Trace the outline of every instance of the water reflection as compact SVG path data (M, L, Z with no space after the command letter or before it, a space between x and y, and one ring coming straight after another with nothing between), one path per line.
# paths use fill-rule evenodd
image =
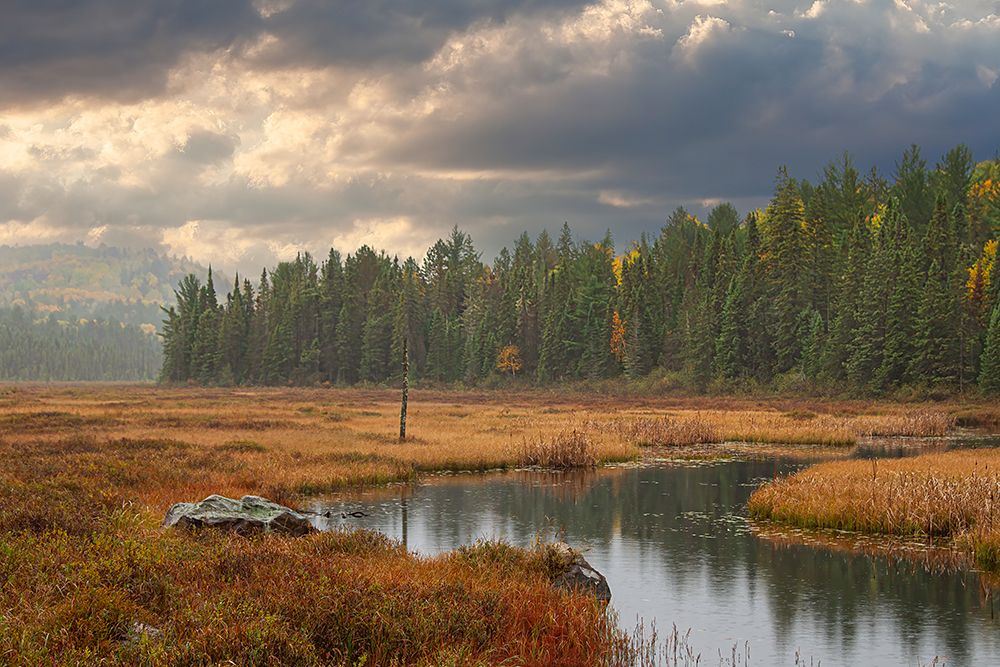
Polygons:
M711 464L679 464L610 468L563 474L520 472L485 475L455 475L433 478L420 485L388 487L327 502L321 507L339 513L361 509L371 515L362 519L330 519L330 526L346 523L374 528L405 541L411 550L436 554L485 536L503 538L518 544L528 544L539 534L561 529L570 543L589 548L588 559L608 577L623 626L632 627L637 617L656 619L660 627L692 628L691 641L713 665L719 651L727 655L733 646L749 640L754 664L793 664L796 649L829 665L922 665L941 655L949 665L1000 664L1000 624L994 616L994 600L982 592L977 574L966 571L933 572L891 556L755 535L745 518L745 500L756 485L776 474L791 472L802 464L777 461L729 461Z

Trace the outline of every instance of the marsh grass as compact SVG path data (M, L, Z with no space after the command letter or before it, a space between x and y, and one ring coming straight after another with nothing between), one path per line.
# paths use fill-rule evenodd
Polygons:
M537 437L523 441L517 453L517 464L524 466L536 466L559 469L581 467L590 467L596 464L597 459L593 452L589 437L585 432L573 429L569 431L564 431L548 437Z
M421 471L495 469L527 464L556 468L641 457L638 440L681 443L710 439L786 438L792 442L830 441L869 432L926 430L927 423L907 417L910 406L880 406L885 414L870 414L871 406L833 404L771 405L710 399L641 404L545 394L518 395L419 391L411 396L409 430L415 437L399 443L396 393L364 389L169 389L144 386L74 385L0 390L0 664L358 664L463 664L580 665L615 664L624 649L612 619L590 599L552 591L546 580L544 555L500 545L477 545L454 557L418 558L373 533L322 534L294 540L271 536L247 539L209 534L191 536L160 530L158 523L169 505L217 493L233 497L252 493L298 507L307 495L413 479ZM996 550L985 538L974 538L982 559L995 558ZM136 622L159 629L159 633L136 637ZM800 408L817 414L807 419L785 415Z
M718 442L776 443L798 445L849 446L857 444L860 439L881 436L902 436L927 437L944 435L954 428L955 419L945 412L920 409L882 414L853 415L822 413L802 409L780 412L776 410L746 409L671 412L667 414L640 415L619 420L616 427L623 437L640 446L680 446Z
M977 449L924 454L912 458L885 460L856 460L825 462L785 478L776 480L756 490L748 501L751 517L807 528L825 528L928 538L942 537L951 539L971 553L979 567L996 571L1000 565L1000 450Z
M698 415L686 417L662 416L639 417L615 422L619 432L625 440L640 446L678 446L718 442L722 439L716 427Z
M528 549L472 546L459 557L420 558L407 553L399 543L369 531L338 531L294 539L266 536L244 538L205 533L196 538L147 528L141 516L123 513L81 542L60 533L23 533L5 537L0 552L0 569L6 584L0 591L4 632L0 634L0 654L8 664L228 664L254 665L399 664L458 664L603 665L620 637L611 619L594 599L559 592L549 585L541 557ZM157 630L130 642L136 622Z

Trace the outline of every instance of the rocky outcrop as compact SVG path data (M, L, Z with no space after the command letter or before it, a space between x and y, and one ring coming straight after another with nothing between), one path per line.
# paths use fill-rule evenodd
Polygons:
M593 595L600 601L606 604L610 602L611 598L610 588L605 577L588 563L581 553L575 550L563 541L549 545L558 564L558 574L554 577L552 582L555 587L565 590L588 593Z
M297 536L303 535L315 530L307 515L258 496L244 496L237 500L218 495L212 495L197 503L177 503L169 509L163 522L164 527L193 528L216 528L243 534L249 534L257 532L271 532Z

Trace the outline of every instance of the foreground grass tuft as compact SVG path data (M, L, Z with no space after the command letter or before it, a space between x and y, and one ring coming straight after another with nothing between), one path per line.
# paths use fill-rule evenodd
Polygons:
M556 665L601 665L621 639L612 620L592 598L558 592L549 585L541 555L507 546L477 547L455 556L419 559L386 537L360 530L323 533L297 539L268 536L245 538L205 532L197 537L150 528L144 517L131 514L80 540L59 531L6 535L0 543L0 606L4 611L0 650L4 664L74 664L102 660L111 664L216 664L230 661L245 665L398 664L434 664L462 655L462 663ZM138 633L136 628L154 628L156 632Z

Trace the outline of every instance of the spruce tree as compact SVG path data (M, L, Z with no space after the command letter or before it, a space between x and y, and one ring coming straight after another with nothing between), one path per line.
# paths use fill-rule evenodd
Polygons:
M955 383L958 379L959 349L958 330L960 326L960 317L957 294L953 291L951 277L942 271L938 259L934 258L927 272L918 308L915 326L914 353L909 372L914 380L930 385Z
M991 394L1000 394L1000 302L993 307L987 331L980 365L979 380L979 387L983 392Z
M891 226L891 235L888 241L889 246L883 261L887 262L888 298L886 308L882 361L872 380L872 387L884 391L891 389L908 380L908 371L914 355L913 347L915 310L914 306L919 300L919 280L917 274L919 254L913 242L909 222L900 215L894 201L887 215L898 217L886 223Z
M750 279L751 269L753 262L747 258L738 274L731 278L722 309L720 314L719 331L715 344L714 362L717 375L725 379L731 380L750 373L751 362L749 356L747 324L749 324L747 290L747 284Z
M772 321L777 368L777 372L783 372L791 368L799 358L802 335L800 328L802 313L808 305L804 293L805 279L804 206L796 184L783 168L779 173L775 196L767 210L768 277L770 286Z

